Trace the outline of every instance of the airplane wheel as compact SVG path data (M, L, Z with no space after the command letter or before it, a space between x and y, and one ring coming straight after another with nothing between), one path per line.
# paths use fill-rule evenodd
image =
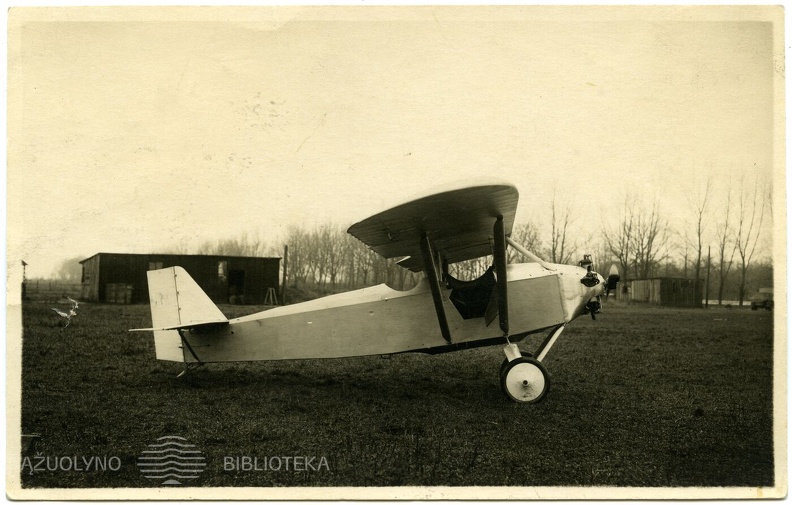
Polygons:
M508 363L501 377L501 387L508 398L519 403L536 403L542 400L549 390L550 380L548 372L540 362L532 358L516 358Z
M509 360L508 359L504 359L500 367L500 371L499 374L502 378L504 372L509 362ZM521 356L524 358L531 358L533 357L532 353L525 351L521 351Z

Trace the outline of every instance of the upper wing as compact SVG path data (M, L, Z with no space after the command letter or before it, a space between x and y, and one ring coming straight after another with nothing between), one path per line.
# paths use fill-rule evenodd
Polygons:
M425 267L421 252L421 238L425 234L431 242L433 250L439 253L449 264L492 254L491 240L494 234L493 225L498 216L502 216L506 236L510 235L512 228L519 196L516 187L510 184L488 184L461 188L434 194L408 202L377 214L351 226L348 232L379 254L387 258L408 256L398 264L414 271L420 271Z

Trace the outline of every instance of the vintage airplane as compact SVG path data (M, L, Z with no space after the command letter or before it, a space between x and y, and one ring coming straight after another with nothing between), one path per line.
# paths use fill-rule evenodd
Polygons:
M396 291L383 284L228 320L183 268L177 266L147 272L153 328L129 331L154 331L156 359L185 362L185 371L212 362L330 358L415 352L439 353L502 344L506 357L501 366L501 386L506 396L516 402L531 403L540 401L548 391L549 376L542 362L569 322L583 314L600 312L600 296L615 288L618 278L617 272L606 280L592 270L589 256L578 266L549 264L510 239L519 193L513 185L500 183L461 187L426 196L381 212L350 227L348 232L385 258L403 257L398 264L413 271L426 273L417 286L407 291ZM449 276L447 265L492 254L494 266L476 280L464 281ZM529 334L550 332L533 354L523 353L516 344ZM507 265L507 244L527 258L529 263Z

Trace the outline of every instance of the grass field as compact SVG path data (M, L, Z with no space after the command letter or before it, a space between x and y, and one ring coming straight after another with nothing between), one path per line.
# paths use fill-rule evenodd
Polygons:
M52 302L28 302L23 308L22 434L38 434L27 455L119 457L119 471L89 472L46 471L21 473L24 487L145 487L159 484L141 477L135 458L160 435L182 435L206 454L207 468L191 486L400 486L404 485L633 486L773 486L772 391L772 313L742 309L698 310L608 305L596 322L584 317L572 323L544 362L554 377L549 395L538 405L516 405L505 399L499 387L498 368L504 356L499 346L434 356L415 354L330 360L209 365L179 380L180 365L155 361L152 335L125 331L151 325L147 306L82 305L71 326L62 331ZM326 458L329 468L315 471L230 471L223 466L224 457L300 456ZM224 306L220 308L230 317L256 309ZM523 346L531 350L542 336L535 336Z

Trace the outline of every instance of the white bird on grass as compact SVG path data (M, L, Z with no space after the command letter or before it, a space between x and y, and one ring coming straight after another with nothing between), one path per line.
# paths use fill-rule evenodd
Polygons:
M71 318L77 315L76 311L79 307L79 303L67 296L67 300L72 304L71 310L70 308L68 312L55 308L50 309L52 310L62 317L66 319L66 325L61 329L64 329L69 326L70 322L71 322Z

